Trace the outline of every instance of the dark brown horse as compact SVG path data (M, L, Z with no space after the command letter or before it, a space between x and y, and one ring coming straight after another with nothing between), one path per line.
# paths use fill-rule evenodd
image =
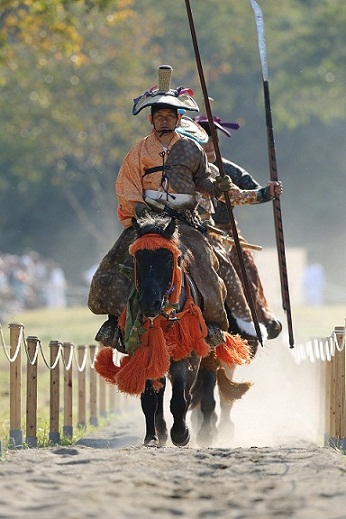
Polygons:
M113 367L109 361L112 355L111 348L105 348L99 352L95 365L96 370L110 382L116 384L121 391L132 394L140 394L146 424L145 445L165 445L168 435L164 412L164 396L167 373L172 385L172 397L170 403L170 409L173 416L173 425L170 432L171 439L174 445L182 446L188 443L190 435L186 420L186 414L191 400L190 391L196 377L201 357L208 355L209 347L205 341L207 330L200 310L195 304L186 283L185 274L186 251L182 251L176 230L176 220L156 216L146 218L138 222L134 221L137 238L129 249L134 261L134 289L126 308L119 320L123 340L128 356L124 357L122 365Z

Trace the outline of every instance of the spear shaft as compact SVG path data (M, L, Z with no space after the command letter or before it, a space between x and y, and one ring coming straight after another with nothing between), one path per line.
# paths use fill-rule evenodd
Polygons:
M267 133L268 152L270 173L270 177L272 181L278 181L277 166L274 135L273 129L268 73L267 56L263 17L262 11L258 4L255 0L250 0L251 5L254 12L258 39L258 45L262 70L263 87L265 108L265 114ZM283 309L286 313L290 348L294 348L294 340L290 300L288 283L288 279L284 238L280 198L273 200L273 206L275 230L281 286L282 302Z
M212 115L203 68L199 51L194 23L193 16L189 0L185 0L186 8L192 39L201 86L211 134L214 144L218 168L221 176L225 176L221 155L218 143L217 132ZM258 319L253 299L249 280L247 275L246 268L244 263L242 250L235 221L229 195L228 192L224 192L224 196L231 225L235 248L238 256L241 269L243 285L245 293L250 309L257 337L263 347L263 341Z

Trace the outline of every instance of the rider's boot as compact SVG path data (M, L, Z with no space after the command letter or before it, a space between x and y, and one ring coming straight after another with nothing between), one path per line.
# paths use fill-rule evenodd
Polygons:
M96 335L95 338L96 341L102 343L103 346L108 346L115 347L114 341L118 342L118 318L113 315L108 315L108 320L104 322L99 330Z

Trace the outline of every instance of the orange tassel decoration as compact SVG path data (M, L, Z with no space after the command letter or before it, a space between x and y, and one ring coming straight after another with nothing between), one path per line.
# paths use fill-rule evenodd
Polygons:
M205 340L208 334L208 330L200 308L194 302L189 292L183 310L176 314L177 320L170 326L165 316L159 316L152 322L146 321L132 333L128 341L127 345L131 354L122 358L119 368L113 364L113 348L102 348L95 359L95 370L110 383L118 385L119 390L129 394L138 395L144 391L147 380L152 380L155 388L160 388L160 380L168 372L171 358L176 361L189 357L194 351L198 356L205 357L210 353L210 347ZM163 248L169 249L175 258L171 284L174 289L170 292L169 303L174 305L178 302L182 286L182 271L178 261L181 253L177 242L155 234L147 234L138 238L129 248L129 252L133 255L139 250L147 249L152 250ZM251 359L248 343L238 335L234 336L224 332L225 342L215 349L215 356L229 366L249 363ZM123 331L126 326L126 307L119 318L119 325Z
M164 377L169 368L170 359L170 355L163 332L160 326L160 318L153 321L155 326L149 328L140 336L143 340L139 346L130 357L127 357L128 360L125 366L122 365L113 381L118 385L119 390L129 394L137 395L142 393L145 388L145 384L147 379L155 380Z
M97 373L99 373L108 383L114 384L116 376L120 368L114 365L113 360L113 352L114 350L110 347L104 347L98 351L94 361L94 367Z
M218 359L225 363L227 365L231 367L235 364L240 365L248 364L251 360L251 354L249 346L247 340L243 339L238 335L232 335L224 331L225 342L215 348L215 352Z

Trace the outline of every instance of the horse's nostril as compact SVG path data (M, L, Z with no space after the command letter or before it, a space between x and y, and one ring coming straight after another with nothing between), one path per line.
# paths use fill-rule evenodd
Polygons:
M160 314L161 306L161 301L158 300L154 301L147 302L140 299L139 299L138 303L139 309L143 315L143 316L147 318L151 318L155 317Z

